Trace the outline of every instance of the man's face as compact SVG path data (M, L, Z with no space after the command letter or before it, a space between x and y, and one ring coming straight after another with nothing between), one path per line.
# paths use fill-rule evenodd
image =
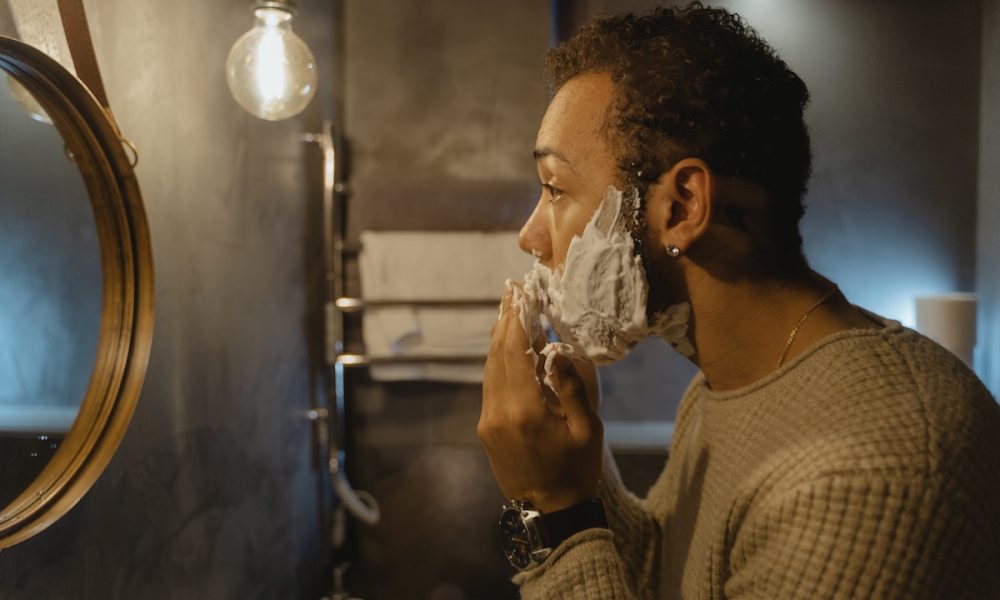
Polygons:
M608 187L617 184L618 171L613 153L602 133L608 109L614 97L614 84L608 75L601 73L588 73L573 78L564 84L552 100L542 120L536 140L535 154L542 191L534 212L520 231L519 242L521 248L538 256L542 263L552 269L564 263L569 245L574 236L580 235L600 204Z

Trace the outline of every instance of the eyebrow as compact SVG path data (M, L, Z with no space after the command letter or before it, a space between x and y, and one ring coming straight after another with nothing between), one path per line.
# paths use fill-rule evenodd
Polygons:
M549 146L536 147L533 153L534 159L537 161L543 158L551 156L564 163L576 174L576 171L572 164L563 153Z

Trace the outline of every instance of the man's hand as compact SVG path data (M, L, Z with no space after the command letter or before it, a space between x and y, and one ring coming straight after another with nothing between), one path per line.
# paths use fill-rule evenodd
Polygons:
M528 352L529 342L508 293L502 301L500 319L494 328L489 355L485 367L482 410L477 432L486 449L495 478L506 498L528 499L543 513L558 510L596 497L602 464L603 427L598 414L599 393L595 366L590 362L576 361L560 356L555 359L555 394L541 382L533 358ZM544 341L538 340L536 351Z

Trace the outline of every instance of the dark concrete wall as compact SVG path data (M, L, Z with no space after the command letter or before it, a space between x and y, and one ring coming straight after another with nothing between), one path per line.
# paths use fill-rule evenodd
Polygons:
M157 275L156 328L147 380L130 429L118 453L89 494L63 520L34 538L0 554L0 599L133 599L318 598L327 591L327 527L321 473L311 454L311 431L302 414L311 404L314 341L306 334L312 293L308 278L320 254L312 244L318 220L307 169L320 158L299 140L300 132L319 129L324 94L329 98L328 83L306 116L281 123L265 123L242 112L228 94L222 68L230 45L253 22L246 0L204 1L103 0L87 4L105 81L123 131L140 149L138 177L145 197ZM301 0L298 28L315 50L325 75L330 75L330 4L319 0Z
M549 6L545 0L503 2L387 1L364 2L348 0L345 4L345 123L351 146L351 183L355 192L353 234L362 229L517 230L533 208L538 189L532 152L537 127L548 101L540 72L541 58L549 39Z

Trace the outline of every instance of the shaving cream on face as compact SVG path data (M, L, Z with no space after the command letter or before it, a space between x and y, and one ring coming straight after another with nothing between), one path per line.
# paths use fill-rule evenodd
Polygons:
M552 271L538 260L519 286L508 283L522 325L529 340L537 340L542 333L541 316L545 316L561 341L547 343L539 353L545 358L545 383L551 387L554 356L582 356L599 364L608 364L623 358L634 345L650 335L662 336L683 356L693 356L694 350L686 335L690 312L689 303L676 304L656 315L651 325L646 318L648 284L641 258L635 254L631 228L639 207L639 199L637 191L628 198L619 190L611 186L581 235L574 237L569 246L564 264Z

